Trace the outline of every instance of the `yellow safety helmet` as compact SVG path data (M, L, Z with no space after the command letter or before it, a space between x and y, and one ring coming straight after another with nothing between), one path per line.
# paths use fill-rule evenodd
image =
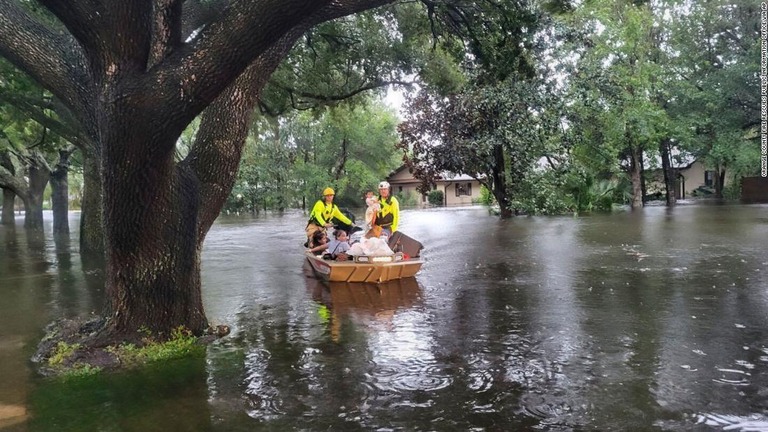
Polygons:
M329 195L335 195L335 193L333 189L329 187L328 187L324 189L323 194L324 196Z

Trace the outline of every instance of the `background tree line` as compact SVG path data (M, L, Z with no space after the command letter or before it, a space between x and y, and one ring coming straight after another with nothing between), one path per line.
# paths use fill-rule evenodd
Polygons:
M319 25L297 44L266 86L250 131L235 184L224 209L233 212L304 208L326 184L337 187L342 205L358 207L360 195L399 165L404 154L427 194L442 171L476 175L488 192L488 201L502 203L505 216L515 211L550 213L610 209L614 202L642 206L647 169L666 168L670 188L683 157L700 159L717 174L714 187L717 196L738 197L738 181L728 191L723 189L726 174L734 178L757 174L758 76L758 7L751 2L629 1L612 3L593 1L582 4L540 3L521 10L480 2L472 8L477 17L449 2L440 6L446 11L425 27L419 6L372 12ZM84 174L79 149L85 145L76 128L56 114L64 109L23 74L2 60L3 160L4 222L11 223L11 198L19 196L28 212L27 226L40 226L44 179L49 178L54 210L63 208L62 199L82 196L82 180L67 193L57 190L67 170L74 170L77 180ZM394 132L400 119L380 101L387 88L397 86L410 95L400 137ZM200 124L196 121L178 142L179 152L184 153ZM388 16L397 18L397 30L384 21ZM57 229L66 229L66 218L58 219ZM516 35L508 30L514 25L521 26Z
M56 230L65 233L69 170L82 176L81 252L107 253L108 289L121 318L109 325L114 334L131 332L145 321L162 328L178 318L198 333L205 322L199 300L199 249L220 210L249 211L308 207L327 184L336 188L343 204L362 203L361 194L404 161L422 182L422 192L430 191L437 177L445 171L477 177L504 218L517 212L554 213L608 209L614 202L642 207L646 193L646 173L659 160L671 191L680 157L690 154L717 172L716 194L723 197L725 176L752 175L758 170L759 5L745 0L524 1L454 0L411 2L353 0L283 4L187 0L134 5L91 5L75 0L68 9L55 2L0 1L0 186L3 190L3 224L13 223L12 202L18 196L25 206L25 227L42 228L42 192L50 181ZM154 322L155 310L140 302L157 295L177 296L176 313ZM379 102L387 88L408 90L403 121ZM188 293L167 294L177 286L189 286ZM117 295L130 288L132 296Z

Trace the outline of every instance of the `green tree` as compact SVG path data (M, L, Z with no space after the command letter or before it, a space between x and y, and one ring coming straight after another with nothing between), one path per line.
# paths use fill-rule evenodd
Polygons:
M421 94L409 106L410 118L400 125L401 147L408 152L408 160L416 176L426 180L421 189L426 193L437 178L447 171L471 175L490 191L499 205L501 218L512 216L513 206L511 196L522 192L523 179L534 169L538 160L548 154L551 134L557 133L559 116L556 110L554 94L542 80L512 76L497 85L471 88L450 97L443 97Z
M683 148L703 161L707 167L715 171L715 196L722 197L726 174L729 170L735 180L744 175L756 175L759 168L759 144L753 131L759 123L759 5L754 2L738 0L717 0L706 2L675 2L673 27L673 35L670 40L670 50L675 53L670 68L677 76L669 109L676 121L683 125L679 139Z
M190 37L183 18L198 2L123 2L95 5L78 1L63 3L48 1L42 3L61 25L50 26L27 9L28 4L11 0L0 0L0 54L32 77L66 105L98 148L102 168L106 263L107 320L94 343L139 337L141 327L169 336L171 329L183 325L199 335L208 327L200 295L200 253L205 236L231 191L252 112L262 87L299 37L316 24L387 3L375 0L233 2L193 28L201 30ZM184 161L175 162L176 141L189 123L202 113L201 124L192 147Z
M443 45L461 68L463 79L448 83L441 81L427 86L408 104L408 117L399 129L401 136L400 146L414 175L422 180L421 191L426 193L445 171L472 175L492 194L499 205L501 218L511 217L513 210L512 196L521 192L524 179L535 167L537 159L553 153L554 135L560 134L559 109L556 103L557 87L553 81L546 50L558 35L550 27L551 22L530 3L506 4L502 8L482 1L475 9L456 12L457 22L447 22L456 37L446 37Z
M294 112L282 116L280 121L263 118L258 121L252 136L252 145L247 146L230 202L232 209L245 205L249 210L305 207L308 199L312 203L322 189L331 184L337 191L337 204L355 207L361 206L361 196L366 189L374 189L376 184L399 164L400 155L395 150L397 118L389 109L369 98L364 98L363 102L347 102L334 106L319 107L311 111Z
M54 171L50 172L54 201L54 232L68 232L67 197L69 165L70 157L76 148L81 154L80 159L86 168L84 178L84 195L81 201L80 251L84 253L103 255L103 229L101 220L100 183L97 155L93 142L88 138L81 126L65 105L49 92L44 90L28 76L0 57L0 107L5 113L2 117L7 123L2 126L4 131L11 127L11 122L34 122L60 138L48 144L60 143L59 148L50 148L49 152L58 153L60 160L54 166ZM4 188L4 196L10 200L13 193L10 188ZM42 228L42 220L29 226L38 229ZM4 218L5 223L12 223L12 218ZM41 165L35 169L51 170Z
M574 21L587 29L590 48L583 51L577 67L579 71L573 80L574 92L580 100L580 112L574 124L580 131L583 157L595 153L595 146L600 148L599 154L607 156L606 162L611 166L618 160L623 171L627 174L632 186L631 208L642 208L644 193L644 160L649 150L655 152L661 140L669 135L667 114L657 97L656 82L663 73L656 46L654 18L649 2L618 1L613 3L591 2L578 9Z

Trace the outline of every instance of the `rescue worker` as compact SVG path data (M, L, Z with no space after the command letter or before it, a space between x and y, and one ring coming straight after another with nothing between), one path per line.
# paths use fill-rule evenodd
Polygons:
M385 235L387 239L397 230L399 219L399 201L391 193L391 186L387 181L383 181L378 184L380 209L376 216L374 225L381 227L381 232L380 237L384 238Z
M340 211L337 205L333 204L333 200L335 193L332 188L328 187L323 190L323 198L316 202L311 212L306 231L308 244L316 230L324 230L329 227L333 226L332 221L335 219L349 226L353 226L353 221L351 220Z

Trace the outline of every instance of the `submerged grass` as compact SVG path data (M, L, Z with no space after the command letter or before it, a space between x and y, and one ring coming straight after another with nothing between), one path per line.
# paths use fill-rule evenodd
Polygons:
M148 334L146 334L141 347L134 344L122 344L114 347L110 347L106 350L115 355L124 366L133 367L143 364L180 358L191 356L203 355L205 352L205 346L199 343L197 338L189 330L182 326L172 329L171 337L167 341L161 342L157 341Z
M137 344L126 343L93 349L84 348L81 344L59 341L52 349L46 363L48 372L64 380L95 375L104 370L125 369L133 369L142 367L149 364L183 358L204 356L206 348L192 332L182 326L173 329L168 339L158 337L147 331L142 331L141 341Z

